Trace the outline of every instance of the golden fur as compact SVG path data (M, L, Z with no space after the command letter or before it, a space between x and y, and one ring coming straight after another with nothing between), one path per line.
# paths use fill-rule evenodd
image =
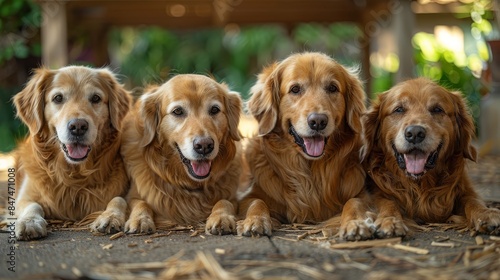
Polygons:
M360 82L357 77L341 65L326 55L318 53L302 53L293 55L264 69L253 88L247 108L258 121L259 136L250 139L245 154L251 174L251 190L240 203L240 214L247 216L238 226L238 233L246 236L255 235L272 235L272 217L283 223L323 222L344 211L342 218L341 234L349 239L363 239L372 237L369 225L364 222L366 209L361 201L350 200L362 195L365 175L360 163L359 152L361 145L361 124L360 119L365 109L364 101L365 95ZM312 128L323 123L324 127ZM302 146L294 142L302 142Z
M122 159L119 152L122 121L130 107L130 96L117 81L112 73L105 69L95 69L77 66L70 66L56 70L51 70L44 68L37 69L26 87L13 98L19 118L29 127L29 136L19 146L15 153L17 169L17 190L16 207L17 217L16 235L19 240L26 240L40 238L47 235L45 218L60 219L78 221L93 212L105 210L108 204L108 211L102 213L92 225L92 229L104 232L119 230L124 225L126 206L124 199L118 197L125 195L128 188L128 181ZM77 120L84 123L77 137L71 133L69 126Z
M408 218L419 223L446 222L453 214L464 217L470 227L477 231L487 233L499 233L500 211L496 209L488 209L472 187L466 172L466 159L476 161L476 151L470 142L474 132L474 124L460 93L453 93L424 78L420 78L400 83L388 91L378 96L378 101L363 118L364 132L367 142L364 148L364 163L369 176L368 185L373 190L375 202L379 215L375 222L377 229L376 235L380 237L404 236L408 230L403 219Z
M238 94L229 91L226 85L220 84L205 76L187 74L175 76L163 85L151 89L138 100L132 114L128 117L122 145L122 153L127 164L128 173L132 179L130 192L128 198L131 208L131 215L126 224L126 231L130 233L139 232L152 232L156 230L156 225L195 224L207 221L206 231L213 234L225 234L235 231L235 205L241 166L240 160L238 123L241 112L241 100ZM213 141L213 149L202 155L196 151L197 138L206 141Z

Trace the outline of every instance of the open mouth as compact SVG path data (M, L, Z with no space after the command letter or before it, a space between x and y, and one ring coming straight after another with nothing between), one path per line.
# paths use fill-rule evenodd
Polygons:
M85 160L88 156L91 150L91 146L82 144L80 143L75 143L67 144L61 143L62 149L68 159L75 162L79 162Z
M309 156L315 158L321 157L323 155L326 142L327 142L327 138L321 135L315 135L311 137L300 137L294 128L290 123L289 132L294 138L295 143L301 147L304 152Z
M190 160L183 155L183 154L176 143L176 147L180 156L181 160L185 166L186 166L189 174L194 178L198 180L202 180L207 178L210 174L211 170L211 161L207 159L197 160Z
M406 171L407 175L416 178L423 176L427 171L435 167L438 154L443 144L440 144L436 150L432 152L425 152L419 149L414 148L404 153L399 153L394 145L392 146L395 153L395 155L398 164L401 169Z

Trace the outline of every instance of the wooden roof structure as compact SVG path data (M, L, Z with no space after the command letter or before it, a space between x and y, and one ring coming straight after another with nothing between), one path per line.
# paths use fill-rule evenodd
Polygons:
M450 9L449 13L461 5L457 0L438 0L450 2L444 6L429 0L409 1L386 0L99 0L37 0L41 5L43 14L42 35L42 59L44 64L51 67L59 67L68 64L68 43L75 34L87 36L93 52L93 65L103 65L109 63L106 34L112 26L158 26L174 30L184 30L217 27L223 27L228 24L244 25L252 25L276 23L291 28L300 23L315 22L320 23L351 22L359 25L364 33L363 54L362 64L364 80L370 79L367 69L369 69L370 41L377 36L377 29L392 23L396 28L401 66L399 71L402 77L412 76L412 51L411 38L414 32L415 12L419 10L428 13L437 10ZM430 3L420 4L421 1Z
M125 0L105 0L101 1L91 0L70 0L65 2L69 24L77 22L82 23L98 21L105 24L123 26L154 25L169 28L198 28L218 26L228 23L243 25L275 23L291 25L303 22L362 22L367 10L376 9L392 1L372 0L261 0L145 0L141 1Z

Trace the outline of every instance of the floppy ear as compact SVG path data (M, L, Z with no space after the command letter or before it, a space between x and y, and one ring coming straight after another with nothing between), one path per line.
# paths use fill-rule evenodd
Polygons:
M109 100L108 104L111 124L116 130L120 131L123 119L130 109L131 99L129 92L125 90L121 84L119 84L112 72L106 69L100 69L99 74L109 87Z
M362 128L361 121L361 116L365 113L366 109L365 102L366 95L363 89L362 84L356 74L352 71L347 70L347 79L346 102L346 106L348 109L346 113L347 117L347 122L351 129L356 133L361 133Z
M475 133L475 128L473 120L465 101L460 92L453 92L452 94L455 104L455 129L457 137L458 148L463 151L463 157L476 162L477 156L477 152L472 143L472 138Z
M271 132L276 125L278 117L278 109L280 98L279 92L278 69L278 63L274 63L273 65L266 67L258 77L256 84L251 89L251 97L247 104L248 109L258 122L258 128L259 136L265 135Z
M239 122L242 111L242 102L240 96L238 92L231 91L226 93L225 100L225 106L227 111L227 115L230 135L233 140L238 141L241 139L241 135L238 129Z
M380 124L381 120L380 115L380 111L387 92L386 92L379 94L377 102L373 103L370 109L361 117L362 127L362 134L364 143L360 151L361 162L362 161L366 160L368 155L371 153L374 147L380 140Z
M160 115L160 107L161 101L155 87L153 90L144 94L138 101L139 110L138 113L138 117L141 118L141 122L143 127L143 134L142 139L140 145L144 147L150 144L153 140L159 128L161 116Z
M44 125L45 92L52 80L54 72L45 68L40 68L35 70L35 72L23 90L14 96L13 101L17 111L17 115L28 127L32 136L40 133Z

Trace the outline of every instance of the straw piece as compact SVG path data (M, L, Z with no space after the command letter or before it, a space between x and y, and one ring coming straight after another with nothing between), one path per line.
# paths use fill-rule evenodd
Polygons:
M484 239L480 236L476 236L475 239L477 245L484 245Z
M113 245L111 242L110 244L104 245L102 247L103 250L108 250L112 248L113 246Z
M297 240L301 240L305 238L311 233L308 232L306 232L297 236Z
M172 231L169 231L169 232L161 234L159 233L155 233L155 234L150 236L151 239L155 238L164 237L171 235Z
M498 236L490 236L490 240L495 241L500 241L500 237Z
M437 242L433 241L431 244L431 246L442 247L454 248L456 245L455 243L451 242Z
M216 255L217 254L218 254L222 255L226 253L225 249L217 248L215 250Z
M126 234L122 231L119 232L115 234L111 235L109 239L112 240L118 239L119 238L125 235Z
M335 249L351 249L368 248L379 247L383 247L396 243L400 243L401 241L401 237L395 237L397 238L393 238L377 240L359 241L343 243L335 244L331 245L330 248Z
M424 255L429 254L429 250L415 247L404 245L399 244L395 244L390 246L391 247L400 250Z

